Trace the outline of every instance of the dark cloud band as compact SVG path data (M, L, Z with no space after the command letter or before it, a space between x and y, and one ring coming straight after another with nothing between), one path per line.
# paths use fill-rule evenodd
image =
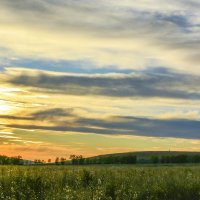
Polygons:
M168 98L187 99L200 100L200 76L186 74L182 74L173 72L166 70L162 71L161 69L157 68L150 71L136 72L132 74L104 75L88 75L83 76L77 75L53 75L46 72L41 72L36 75L31 75L27 73L23 73L19 75L9 78L8 82L15 85L30 86L36 89L39 88L44 90L44 92L61 93L68 95L96 95L114 97L145 97L152 98L157 97Z
M35 122L31 124L31 121L28 121L28 124L11 124L3 125L10 128L33 130L59 131L64 132L92 133L96 134L115 135L131 135L153 137L166 137L179 138L196 139L200 139L200 121L195 120L177 119L159 119L129 116L112 116L108 118L101 119L95 118L83 118L72 112L69 113L69 110L55 109L51 109L35 113L30 116L26 118L33 121ZM44 124L50 120L49 116L51 116L54 115L52 119L55 125L35 125L38 121L42 119ZM21 118L7 116L7 118L10 119L20 120L25 119L25 117ZM73 120L69 122L67 118L65 118L69 116L73 116ZM4 119L6 116L3 116Z

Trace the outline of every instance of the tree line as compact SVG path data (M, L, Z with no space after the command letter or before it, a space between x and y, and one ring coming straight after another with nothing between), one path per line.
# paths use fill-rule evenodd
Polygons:
M55 161L53 161L50 159L46 162L43 160L35 160L34 163L38 165L43 164L47 164L64 165L80 165L99 164L136 164L137 160L137 156L136 155L132 155L114 156L110 155L104 156L95 157L85 158L81 155L74 155L74 154L69 156L69 159L63 157L59 158L60 157L56 157Z
M193 155L182 154L178 155L169 155L159 156L153 155L149 157L145 158L145 160L139 159L136 155L132 154L127 154L123 155L114 155L99 156L95 157L85 158L81 155L73 155L69 156L70 160L69 162L67 159L64 160L61 158L60 162L58 157L55 163L59 165L59 164L63 165L68 164L77 165L81 165L100 164L132 164L149 163L156 164L177 163L200 163L200 155L197 154Z
M121 155L109 155L86 158L85 158L81 155L70 155L69 159L62 157L58 157L53 161L50 159L47 160L47 162L43 160L37 159L33 162L28 162L24 160L23 160L21 156L12 157L8 157L4 155L0 155L0 165L24 165L29 164L42 165L46 164L55 165L80 165L101 164L123 164L150 163L157 164L178 163L200 163L200 154L190 155L185 154L173 155L165 155L161 156L153 155L149 157L142 159L133 154L123 154Z
M24 162L21 156L12 157L8 157L4 155L0 155L0 164L3 165L23 165L24 163Z
M77 155L72 155L70 156L71 164L75 165L92 164L136 164L137 160L137 156L136 155L128 154L126 155L121 155L123 156L118 155L116 156L110 155L94 157L87 158L83 158L83 156L81 155L75 156Z
M116 156L111 155L101 156L89 158L84 158L81 156L76 156L74 155L70 157L72 166L73 165L92 164L134 164L139 163L137 164L144 163L141 159L137 158L137 156L132 154L123 155L114 155ZM145 159L145 163L159 164L174 163L200 163L200 155L197 154L193 155L182 154L178 155L171 155L159 156L153 155Z
M150 161L150 162L155 164L158 163L200 163L200 155L193 155L189 156L185 154L180 154L182 155L169 155L158 157L160 156L151 156Z

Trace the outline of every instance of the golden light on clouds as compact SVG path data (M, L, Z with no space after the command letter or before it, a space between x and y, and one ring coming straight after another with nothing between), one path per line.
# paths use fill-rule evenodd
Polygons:
M3 114L8 114L13 112L16 108L15 106L11 105L6 101L2 100L0 100L0 113Z

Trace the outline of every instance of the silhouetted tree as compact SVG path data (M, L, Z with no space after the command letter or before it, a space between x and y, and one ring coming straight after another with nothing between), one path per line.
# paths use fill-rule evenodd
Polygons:
M59 161L60 161L59 157L56 157L55 162L56 165L59 165Z
M74 155L70 155L69 159L70 159L72 164L74 165L76 161L76 155L72 154Z
M82 155L70 155L69 159L70 159L72 164L75 165L81 165L85 163L85 160Z
M9 163L16 165L23 165L23 161L21 156L16 156L18 157L11 157L10 160L11 162Z
M60 161L61 165L64 165L66 160L65 158L61 157Z

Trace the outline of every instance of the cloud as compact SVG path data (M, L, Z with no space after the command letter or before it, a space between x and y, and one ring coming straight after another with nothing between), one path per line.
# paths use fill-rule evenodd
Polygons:
M162 98L183 99L200 100L200 90L199 86L200 82L200 76L196 75L181 73L172 71L162 68L154 68L150 70L138 71L128 74L114 74L110 73L106 74L78 74L56 73L44 72L46 71L28 70L11 68L7 68L3 76L8 80L5 82L12 84L16 86L24 86L33 88L35 90L42 90L43 92L56 94L75 95L81 96L88 95L115 97L152 98Z
M40 119L55 118L62 117L73 116L73 110L72 108L66 109L57 108L54 108L46 110L38 111L32 114L32 118L35 119Z
M29 117L25 117L10 115L0 115L1 120L2 119L6 119L17 120L29 120L34 119Z
M160 119L144 117L124 116L113 116L101 118L92 118L84 117L80 116L74 112L73 116L73 120L66 118L68 114L65 109L58 108L60 109L54 109L44 110L40 112L32 113L32 121L28 121L25 123L16 123L17 121L6 124L5 127L15 129L34 130L57 131L65 133L71 132L88 134L89 133L95 134L110 135L131 135L135 136L158 137L179 138L196 139L200 139L199 129L200 127L200 121L193 119L184 119L178 118L164 119L160 118ZM55 114L54 119L54 125L46 123L49 121L49 117L44 117L47 113L53 115ZM41 123L41 115L43 120ZM37 123L40 122L40 124Z
M7 139L16 139L20 137L12 136L4 135L0 135L0 138Z
M96 119L79 119L79 126L59 126L61 125L50 126L25 125L10 124L5 126L12 128L19 129L44 130L66 132L86 133L116 135L132 135L139 136L154 137L167 138L165 137L172 138L179 138L196 139L200 139L199 130L200 126L200 122L195 120L176 119L168 120L155 119L143 118L130 117L124 118L126 117L121 117L121 121L116 122L108 121L104 120L104 121Z
M200 139L199 129L200 127L200 121L195 120L177 119L170 119L166 120L162 119L141 118L129 116L125 117L117 117L117 121L111 119L110 121L106 121L87 119L82 119L78 122L81 123L86 124L92 126L101 127L110 129L119 130L123 135L123 131L127 131L132 132L131 135L147 136L154 137L170 137L194 139Z
M143 0L131 1L94 1L73 1L69 0L65 1L60 0L55 2L50 0L43 1L39 0L33 1L29 0L25 2L21 0L14 1L8 0L3 0L1 3L1 11L2 15L0 19L1 25L0 35L2 36L0 42L3 55L6 48L14 56L24 58L40 58L52 60L87 60L92 62L101 67L107 65L111 65L120 68L132 68L137 69L152 66L168 66L172 68L199 73L198 67L200 62L199 57L199 26L200 22L199 9L200 6L198 1L176 1L176 4L173 0L163 1L154 1L152 6L148 1Z
M30 123L31 120L34 124L34 120L36 123L43 122L48 121L46 122L58 123L58 122L60 123L65 120L69 121L67 122L73 121L77 116L76 112L75 114L73 108L64 108L66 109L58 108L43 109L42 111L40 107L39 111L37 108L35 111L28 111L24 112L24 111L16 113L17 114L7 115L0 115L0 119L4 120L7 122L4 124L10 124L8 123L16 122L24 124ZM0 133L1 135L1 131Z
M6 127L20 129L25 129L30 130L28 129L35 130L46 130L53 131L68 132L85 133L105 134L113 134L113 130L106 129L100 128L93 128L81 126L77 126L75 123L74 126L62 126L58 125L52 126L48 126L30 125L22 125L14 124L10 124ZM127 130L121 131L123 130L115 130L116 135L117 134L121 134L121 132L126 134L130 134L131 131Z

